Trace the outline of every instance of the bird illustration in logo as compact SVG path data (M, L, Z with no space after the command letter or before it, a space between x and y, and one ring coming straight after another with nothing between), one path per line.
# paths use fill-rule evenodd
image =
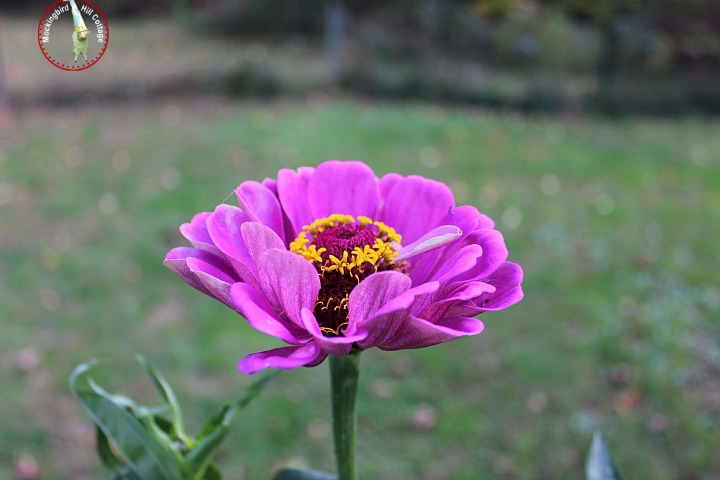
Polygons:
M80 10L77 7L75 0L62 0L65 2L69 2L71 6L74 28L72 35L74 61L77 62L78 55L83 55L87 63L88 36L89 32L82 17Z

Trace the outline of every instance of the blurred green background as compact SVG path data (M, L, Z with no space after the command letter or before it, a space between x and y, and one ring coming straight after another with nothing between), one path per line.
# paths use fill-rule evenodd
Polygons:
M481 335L418 351L364 353L360 389L358 455L361 479L580 479L593 430L601 429L626 479L718 480L720 469L720 283L718 279L720 224L720 121L712 115L720 111L720 14L715 1L597 2L500 0L463 2L424 0L392 2L252 1L125 1L98 4L108 16L111 40L106 55L88 71L68 73L49 65L37 46L37 21L49 2L0 3L0 448L0 479L103 479L94 451L92 422L71 397L66 382L74 366L92 357L103 360L99 379L110 388L149 404L158 398L133 357L137 351L152 360L176 388L192 427L251 383L234 366L243 355L280 344L254 331L232 311L191 289L160 264L170 247L187 244L177 230L196 213L233 200L232 191L241 181L274 176L279 168L313 165L327 159L361 159L378 173L419 174L449 183L459 204L472 204L496 220L514 260L525 268L525 300L506 311L482 316L487 328ZM326 365L282 374L243 415L218 460L228 479L267 479L271 470L287 465L333 470Z

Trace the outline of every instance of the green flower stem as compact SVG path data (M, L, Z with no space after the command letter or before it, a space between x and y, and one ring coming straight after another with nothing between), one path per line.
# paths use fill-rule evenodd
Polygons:
M355 480L356 476L354 463L357 385L359 376L359 362L361 350L353 350L347 355L342 356L330 355L330 364L333 431L338 476L338 480Z

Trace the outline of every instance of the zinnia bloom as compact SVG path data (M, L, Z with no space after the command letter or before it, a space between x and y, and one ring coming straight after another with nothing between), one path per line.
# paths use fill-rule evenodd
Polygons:
M418 176L388 174L379 179L368 166L360 162L327 161L317 168L281 169L276 180L245 181L235 190L240 207L221 204L212 212L199 213L179 230L194 246L173 248L164 263L195 289L217 299L244 316L253 328L283 340L288 346L246 356L237 367L248 375L269 367L284 369L318 365L329 355L347 355L352 348L394 350L426 347L483 331L483 322L473 317L483 312L501 310L522 300L522 269L517 265L506 261L508 254L502 235L494 229L494 222L471 205L456 207L452 193L445 184Z

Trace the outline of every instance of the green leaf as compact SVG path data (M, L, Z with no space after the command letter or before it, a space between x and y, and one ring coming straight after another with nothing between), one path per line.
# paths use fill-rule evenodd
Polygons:
M198 435L198 442L195 448L188 453L186 457L188 472L191 478L202 471L213 452L219 445L228 433L231 424L236 411L235 407L226 405L201 428L203 433L202 440Z
M596 431L593 436L593 439L586 464L586 476L587 480L623 480L620 475L609 451L600 433Z
M310 470L298 469L283 469L274 476L272 480L337 480L337 477L328 473Z
M114 452L105 433L96 425L96 449L101 461L105 467L114 472L118 471L125 467L126 463L120 458Z
M226 404L202 426L196 439L196 446L187 455L187 468L191 477L202 471L211 454L226 436L237 412L246 407L268 384L280 371L274 371L251 384L241 397L231 404Z
M225 405L201 427L197 438L191 438L184 433L180 406L169 384L144 357L138 357L165 402L164 406L151 408L136 404L126 396L109 394L88 376L93 363L82 364L76 368L71 377L70 383L73 393L91 416L97 427L97 450L103 464L115 473L115 480L174 480L183 479L206 480L218 480L222 478L220 471L211 463L211 455L228 433L236 413L246 407L267 385L279 372L275 371L254 382L235 402Z
M150 433L140 421L130 411L133 405L127 398L109 395L89 378L89 373L94 364L90 362L79 365L71 375L70 386L74 395L91 417L96 425L116 448L118 452L134 475L142 479L176 480L184 477L181 467L182 458L166 443L165 438L160 438ZM108 453L105 447L110 448L109 444L98 448L103 450L104 454ZM110 461L107 455L103 461Z
M201 480L222 480L222 474L214 464L209 464Z
M138 354L137 359L146 370L163 399L169 408L169 412L173 429L174 436L181 440L188 448L192 448L192 439L186 434L182 420L182 412L178 400L169 384L163 376L159 374L152 364L142 356Z
M273 378L280 374L281 370L275 370L270 372L250 385L245 391L234 403L234 405L241 409L245 408L249 403L263 391Z

